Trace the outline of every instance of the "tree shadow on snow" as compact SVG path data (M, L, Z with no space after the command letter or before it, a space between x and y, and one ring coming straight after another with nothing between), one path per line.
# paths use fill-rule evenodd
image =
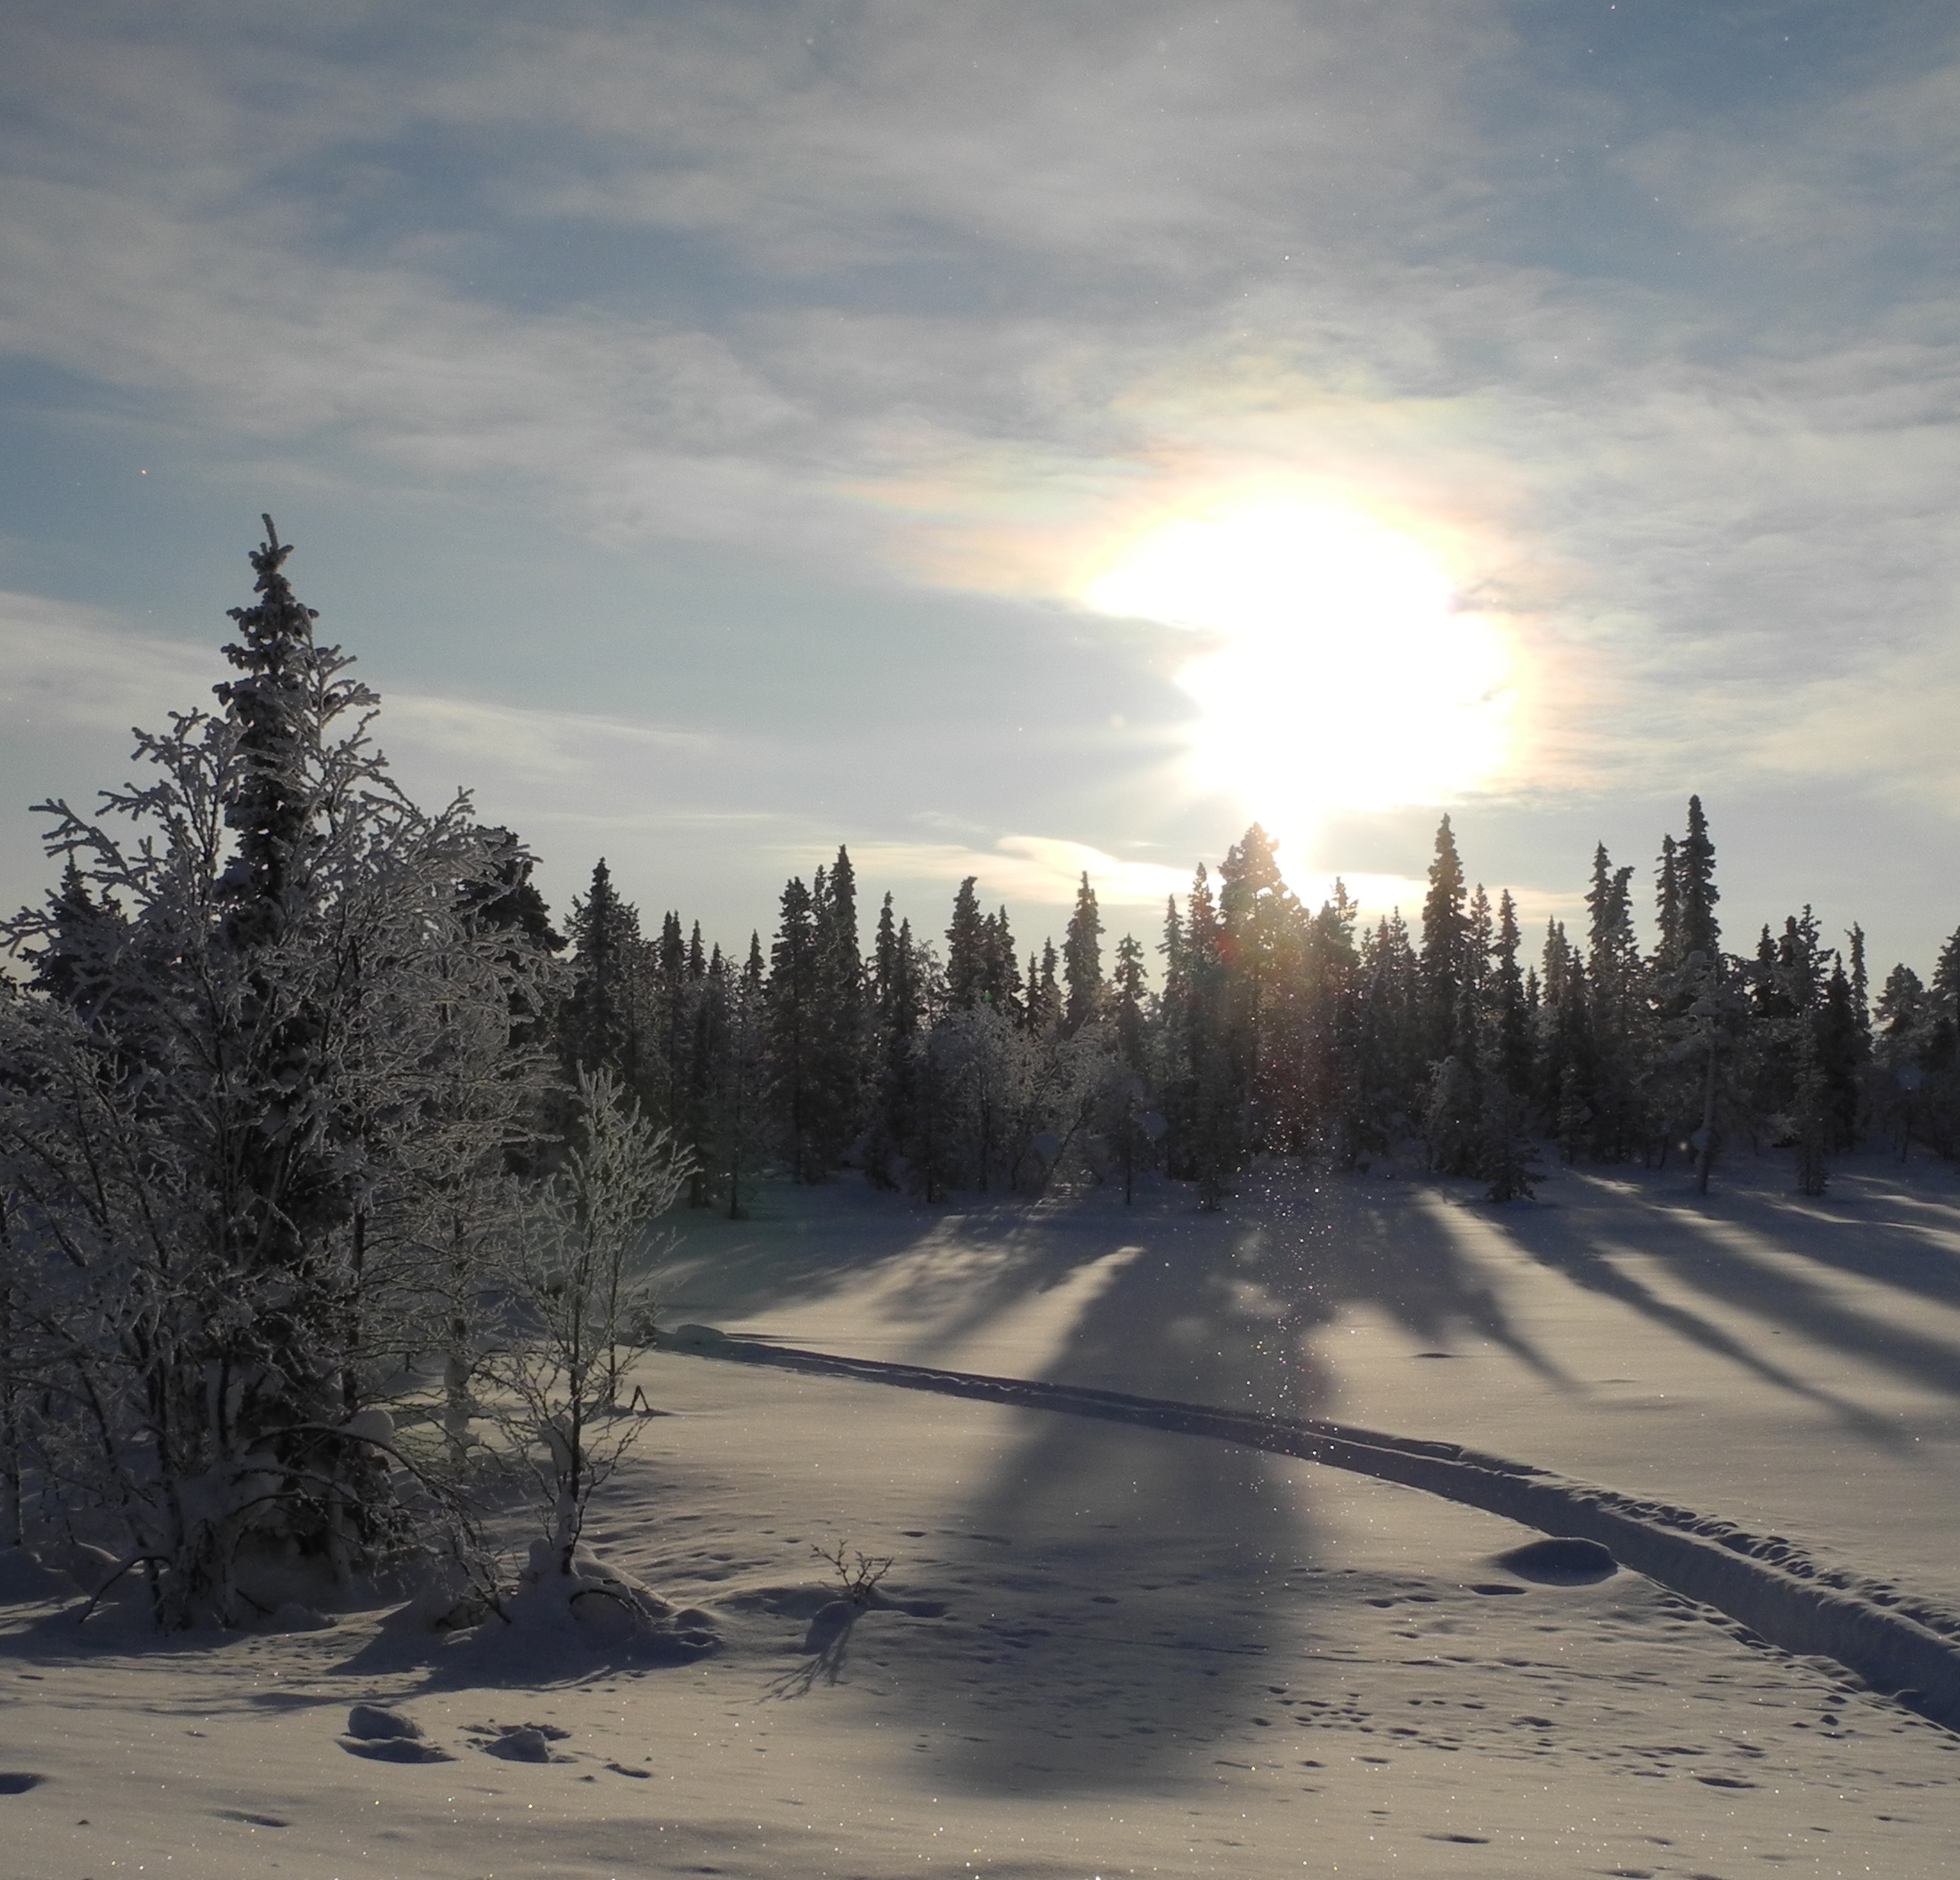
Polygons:
M1607 1224L1591 1210L1521 1212L1496 1225L1523 1254L1591 1291L1616 1299L1685 1339L1735 1364L1771 1386L1825 1406L1860 1436L1887 1448L1910 1446L1896 1422L1798 1374L1789 1362L1774 1362L1745 1337L1737 1336L1678 1302L1663 1299L1615 1257L1632 1255L1651 1261L1684 1287L1770 1327L1795 1332L1816 1345L1868 1363L1947 1396L1960 1396L1960 1349L1948 1341L1875 1318L1768 1256L1772 1251L1816 1259L1817 1232L1799 1242L1767 1207L1737 1207L1729 1196L1705 1212L1677 1204L1644 1210L1616 1205ZM1762 1256L1734 1243L1737 1230L1762 1241ZM1846 1250L1843 1268L1858 1272L1857 1255ZM1842 1229L1847 1244L1862 1227Z
M1299 1618L1335 1588L1323 1576L1308 1467L1228 1444L1065 1415L1022 1413L1025 1432L967 1509L976 1533L940 1538L956 1600L941 1673L916 1692L919 1728L952 1730L960 1739L931 1779L986 1793L1058 1795L1209 1774L1207 1746L1242 1728L1269 1683L1300 1679ZM1549 1376L1562 1374L1512 1326L1474 1268L1436 1225L1387 1201L1394 1231L1344 1218L1303 1186L1297 1206L1269 1191L1212 1215L1191 1208L1122 1211L1114 1225L1134 1252L1082 1306L1043 1379L1286 1417L1312 1418L1334 1412L1333 1380L1309 1341L1345 1306L1365 1300L1428 1341L1466 1331L1497 1339Z

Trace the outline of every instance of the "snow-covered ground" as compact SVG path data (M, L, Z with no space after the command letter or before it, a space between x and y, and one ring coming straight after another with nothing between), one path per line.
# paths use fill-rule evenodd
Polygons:
M1960 1837L1960 1737L1633 1574L1551 1585L1494 1563L1530 1535L1494 1515L1357 1474L1203 1438L671 1353L649 1357L639 1379L662 1410L593 1522L599 1551L717 1624L723 1649L690 1664L625 1664L453 1642L409 1652L359 1614L317 1632L138 1647L109 1620L81 1633L51 1603L11 1608L0 1733L0 1875L104 1880L111 1874L360 1876L1363 1874L1545 1875L1945 1874ZM1783 1170L1739 1162L1722 1194L1698 1203L1677 1177L1560 1171L1533 1205L1500 1210L1413 1179L1276 1180L1209 1218L1181 1190L927 1211L844 1184L813 1195L772 1188L755 1223L691 1222L663 1280L668 1316L878 1358L1065 1382L1455 1440L1787 1536L1818 1557L1960 1607L1954 1494L1960 1479L1960 1199L1951 1172L1873 1161L1839 1175L1821 1204L1785 1199ZM830 1588L812 1549L838 1544L895 1561L875 1607L819 1657L798 1649ZM355 1702L395 1706L452 1760L397 1765L350 1754L340 1739ZM491 1754L503 1729L547 1725L547 1763Z
M1705 1202L1680 1171L1557 1170L1531 1203L1497 1208L1474 1199L1476 1186L1361 1176L1310 1181L1275 1175L1208 1217L1178 1188L1126 1210L1116 1195L926 1215L861 1190L828 1190L792 1219L692 1226L675 1263L668 1315L853 1355L1077 1383L1288 1416L1330 1417L1405 1435L1453 1440L1799 1539L1817 1552L1960 1605L1960 1171L1874 1155L1836 1172L1826 1200L1796 1198L1786 1159L1737 1155Z

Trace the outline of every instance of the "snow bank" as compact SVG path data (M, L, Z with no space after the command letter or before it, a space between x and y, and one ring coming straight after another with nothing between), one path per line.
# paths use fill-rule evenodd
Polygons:
M1450 1444L1413 1439L1339 1423L1281 1419L1093 1389L830 1355L730 1336L711 1326L684 1325L660 1336L662 1349L1084 1416L1216 1439L1324 1463L1417 1488L1500 1515L1553 1536L1598 1543L1619 1561L1690 1599L1716 1608L1787 1651L1833 1658L1879 1690L1940 1722L1960 1730L1960 1617L1882 1584L1825 1570L1784 1536L1757 1536L1725 1522Z

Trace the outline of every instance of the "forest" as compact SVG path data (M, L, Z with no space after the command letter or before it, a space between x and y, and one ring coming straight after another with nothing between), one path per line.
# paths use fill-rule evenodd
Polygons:
M1658 849L1651 949L1636 933L1634 870L1595 850L1583 933L1555 921L1527 947L1511 894L1473 884L1444 816L1416 931L1397 912L1366 925L1340 886L1316 910L1296 899L1257 824L1166 913L1161 938L1107 937L1086 874L1062 938L1027 949L965 879L943 933L918 935L884 895L865 951L861 896L848 850L784 887L771 936L727 951L672 912L650 934L601 861L556 931L518 835L479 823L466 795L431 812L397 786L370 734L379 701L314 634L270 518L217 705L138 736L148 774L86 812L45 803L59 885L5 927L19 973L0 984L0 1448L6 1536L93 1559L101 1585L134 1576L165 1626L248 1623L317 1588L433 1563L454 1611L500 1609L514 1594L482 1542L473 1485L492 1463L525 1483L539 1518L527 1587L592 1592L579 1539L586 1509L632 1436L618 1418L625 1367L655 1332L634 1260L644 1227L671 1206L741 1211L765 1176L818 1185L845 1171L920 1198L1168 1179L1214 1210L1261 1157L1349 1170L1386 1159L1479 1183L1495 1203L1523 1199L1549 1162L1683 1163L1704 1189L1737 1145L1790 1147L1800 1192L1823 1195L1833 1160L1871 1139L1950 1158L1960 1149L1960 932L1925 980L1899 964L1872 998L1861 932L1832 944L1807 906L1741 951L1724 950L1713 835L1698 797Z

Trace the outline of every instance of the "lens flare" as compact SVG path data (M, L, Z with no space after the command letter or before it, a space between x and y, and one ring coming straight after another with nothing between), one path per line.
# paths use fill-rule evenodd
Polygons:
M1190 758L1199 784L1235 792L1268 827L1302 846L1328 813L1448 800L1487 777L1502 763L1510 735L1511 652L1504 632L1485 617L1459 609L1449 575L1422 542L1357 511L1278 501L1170 521L1134 542L1082 589L1081 599L1101 612L1155 620L1205 635L1208 644L1180 670L1179 681L1202 709Z

